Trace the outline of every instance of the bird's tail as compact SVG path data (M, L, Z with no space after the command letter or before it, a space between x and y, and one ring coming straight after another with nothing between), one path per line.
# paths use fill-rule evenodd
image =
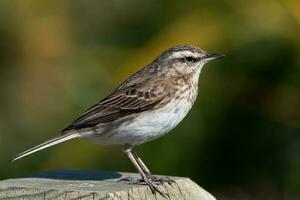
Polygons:
M9 161L12 161L10 162L17 160L26 156L34 153L41 150L57 144L70 140L76 138L80 136L78 133L68 133L63 135L62 135L55 138L49 140L43 143L25 151L11 158Z

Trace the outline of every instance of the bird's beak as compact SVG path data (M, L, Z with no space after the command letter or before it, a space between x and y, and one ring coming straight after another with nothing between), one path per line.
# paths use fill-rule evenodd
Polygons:
M206 62L217 59L225 57L225 55L223 54L211 53L207 53L204 58L204 59Z

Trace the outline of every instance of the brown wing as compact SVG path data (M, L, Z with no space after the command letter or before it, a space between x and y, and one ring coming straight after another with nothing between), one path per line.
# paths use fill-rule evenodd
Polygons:
M77 119L69 126L63 130L63 132L68 131L75 129L79 129L83 128L92 127L100 123L104 123L111 122L119 118L135 113L139 113L152 108L160 102L169 94L168 89L169 84L165 82L157 82L154 87L138 87L134 86L134 87L123 88L104 99L86 111L82 116ZM141 88L137 90L136 88Z

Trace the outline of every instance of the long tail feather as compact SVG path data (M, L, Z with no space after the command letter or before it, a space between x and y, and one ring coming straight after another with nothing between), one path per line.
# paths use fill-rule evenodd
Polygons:
M17 160L26 156L34 153L41 150L49 147L66 141L69 140L79 137L79 134L77 133L70 133L68 134L62 135L55 138L49 140L43 143L25 151L15 156L9 160L11 162Z

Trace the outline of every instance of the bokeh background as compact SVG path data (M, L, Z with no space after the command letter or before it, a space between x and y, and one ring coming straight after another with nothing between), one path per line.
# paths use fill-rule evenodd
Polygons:
M193 109L181 124L167 136L136 148L154 173L189 177L220 199L256 200L299 199L300 193L300 0L294 0L201 0L182 1L176 0L151 0L147 1L133 0L91 1L75 0L69 1L1 0L0 8L0 179L31 175L41 171L64 168L127 171L136 171L121 151L122 147L94 145L88 141L72 141L43 151L14 163L6 162L10 157L22 151L56 135L87 108L105 96L129 75L151 61L165 49L180 44L195 44L208 51L226 53L225 59L209 63L203 70L200 80L199 96Z

